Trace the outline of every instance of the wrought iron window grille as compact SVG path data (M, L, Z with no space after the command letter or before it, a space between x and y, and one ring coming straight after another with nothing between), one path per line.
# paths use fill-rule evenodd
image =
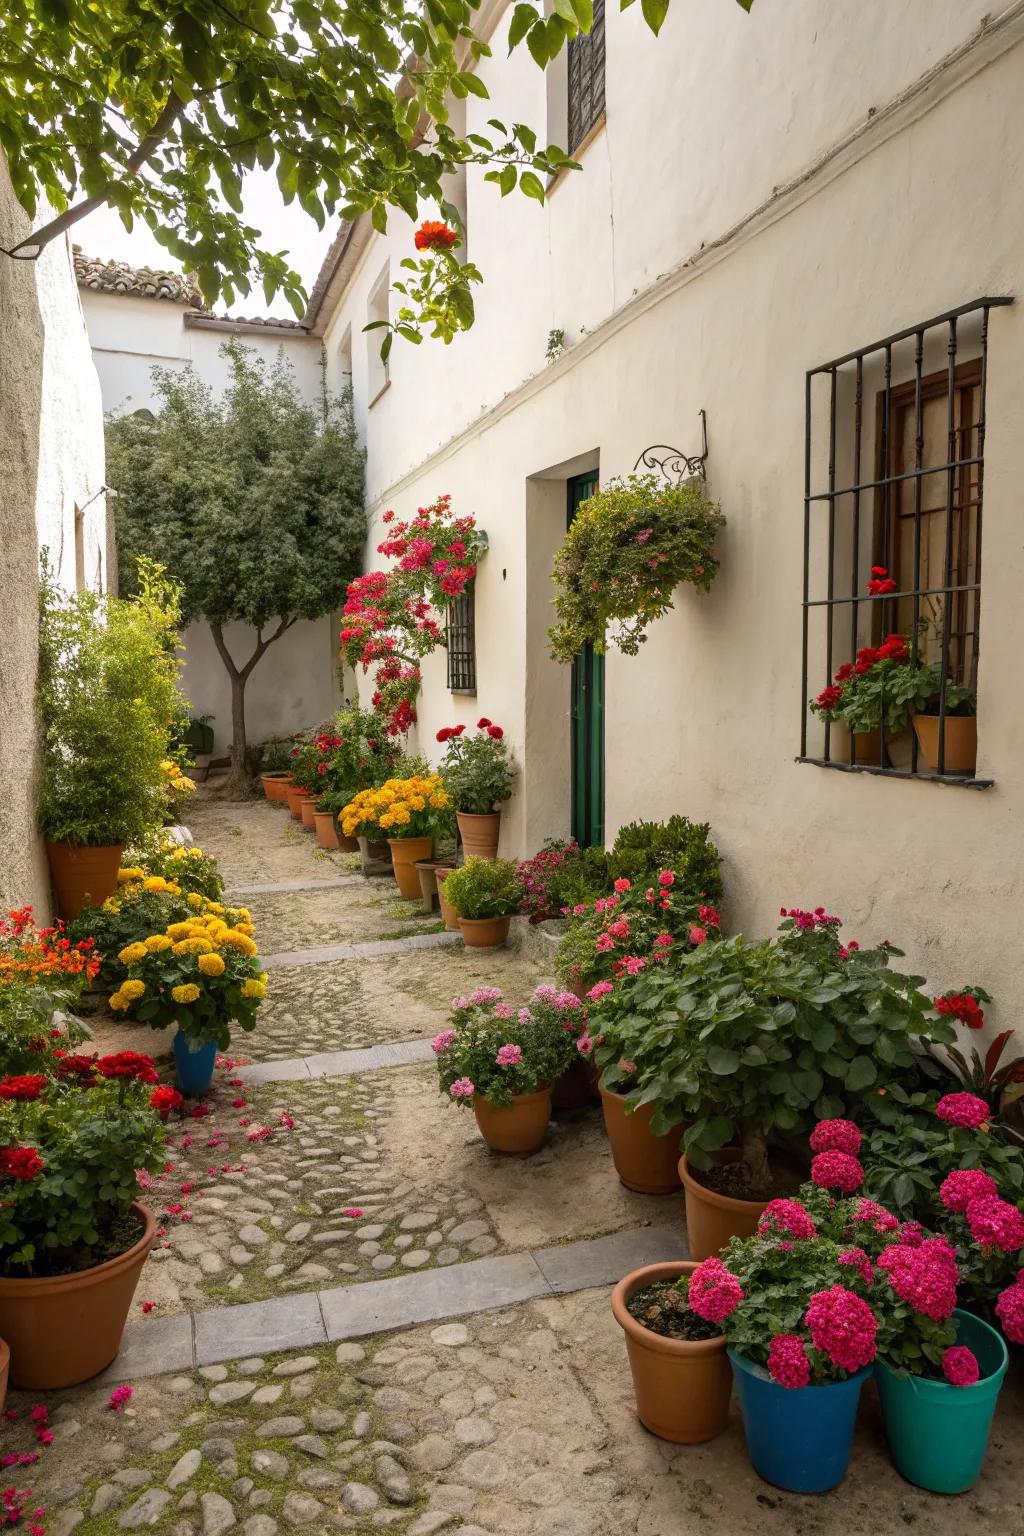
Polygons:
M605 111L605 25L604 0L595 0L591 30L588 34L579 33L568 41L567 49L568 139L568 152L571 156L598 122Z
M993 781L970 772L947 770L947 687L975 688L978 660L989 311L1014 302L1008 295L977 299L807 371L805 385L805 463L800 762L847 771L988 788ZM859 651L894 633L906 634L911 662L938 666L937 764L923 764L916 732L910 731L909 760L898 735L886 741L885 708L880 708L877 751L863 757L852 731L836 753L833 723L815 721L809 710L812 670L829 687L840 664L855 664ZM866 589L872 566L884 567L892 589L871 593ZM818 584L824 570L824 596Z
M449 603L447 610L446 635L447 653L447 684L449 691L461 693L476 693L475 617L475 596L474 583L470 582L463 591Z

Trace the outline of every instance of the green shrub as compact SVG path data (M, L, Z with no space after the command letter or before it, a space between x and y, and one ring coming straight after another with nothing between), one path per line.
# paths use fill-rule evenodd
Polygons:
M637 821L622 827L615 838L610 855L610 873L612 880L623 877L642 883L662 870L671 869L679 878L691 898L711 902L721 901L723 886L719 870L720 856L710 837L709 823L694 823L678 813L664 823Z
M516 877L516 864L509 860L489 860L473 857L449 875L445 882L445 896L461 917L472 921L506 916L518 911L521 898L521 890Z

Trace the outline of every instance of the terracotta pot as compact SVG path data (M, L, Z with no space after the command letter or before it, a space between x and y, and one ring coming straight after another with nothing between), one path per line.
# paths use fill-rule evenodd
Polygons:
M260 774L260 780L266 799L273 803L284 803L286 786L292 781L292 774L282 772L272 772Z
M456 816L459 832L467 858L473 856L493 860L497 858L500 833L501 813L478 814L458 812Z
M307 792L303 787L290 783L286 790L286 798L291 818L301 822L302 813L301 806L303 799L307 798Z
M316 846L323 849L335 851L339 849L339 840L335 815L330 811L314 811L314 829Z
M433 839L429 836L388 839L394 875L402 897L408 899L419 899L421 893L419 876L415 866L418 861L429 860L433 852Z
M131 1207L145 1222L144 1233L125 1253L87 1270L62 1276L19 1279L0 1278L0 1334L6 1339L11 1351L11 1385L36 1390L62 1389L85 1381L106 1368L116 1357L140 1274L157 1232L154 1215L137 1202Z
M514 1155L529 1155L537 1151L543 1143L551 1114L551 1089L546 1087L527 1094L514 1096L510 1105L504 1106L495 1105L478 1095L473 1096L473 1107L479 1130L492 1151Z
M592 1061L579 1056L567 1070L552 1084L552 1107L556 1110L576 1110L592 1106L600 1102L598 1087L598 1072Z
M117 875L125 845L78 846L67 842L46 843L46 852L59 916L67 920L77 917L84 907L101 905L117 888Z
M507 943L511 921L511 914L506 916L482 919L468 919L458 916L458 926L467 947L491 948L503 946Z
M722 1195L699 1183L689 1170L685 1155L679 1159L679 1172L685 1191L685 1207L688 1242L691 1255L697 1262L718 1253L733 1236L748 1237L754 1235L759 1220L767 1201L753 1201ZM739 1161L741 1154L737 1149L726 1149L713 1155L716 1162L724 1164Z
M724 1336L696 1341L670 1339L651 1332L630 1315L626 1304L633 1293L656 1282L673 1281L697 1268L695 1262L675 1262L647 1265L626 1275L615 1287L611 1301L614 1318L624 1330L639 1420L657 1437L678 1444L702 1443L723 1432L728 1422L732 1380Z
M0 1338L0 1414L2 1414L6 1403L10 1360L10 1351L6 1341Z
M313 832L315 828L316 801L314 797L307 797L300 800L300 816L303 829Z
M974 774L977 760L977 721L975 716L947 716L945 720L944 741L944 773ZM939 717L935 715L914 715L913 724L922 757L930 770L937 771L939 756Z
M657 1136L649 1128L656 1104L647 1104L627 1113L625 1098L599 1085L600 1098L614 1165L621 1182L631 1190L654 1195L675 1193L679 1187L678 1164L683 1126Z
M361 859L361 866L364 877L393 876L393 867L390 848L387 842L371 841L361 835L356 840Z
M439 903L446 929L453 931L460 931L460 926L458 914L456 910L446 898L444 883L453 866L443 868L438 866L435 871L435 876Z

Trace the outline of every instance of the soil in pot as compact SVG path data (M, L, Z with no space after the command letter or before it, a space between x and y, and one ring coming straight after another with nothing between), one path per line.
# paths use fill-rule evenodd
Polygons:
M726 1149L713 1155L717 1166L707 1172L690 1168L684 1155L679 1162L679 1170L686 1196L686 1223L690 1252L695 1259L701 1260L719 1252L732 1236L748 1237L753 1235L765 1205L771 1200L791 1194L800 1185L801 1177L795 1167L782 1162L771 1165L772 1177L770 1188L757 1188L741 1163L741 1153L736 1149Z
M0 1278L0 1332L11 1350L11 1384L16 1387L44 1390L68 1388L99 1373L115 1359L143 1265L157 1233L154 1215L136 1202L121 1226L110 1232L108 1246L118 1249L107 1259L95 1250L77 1257L79 1267L32 1278ZM75 1263L75 1256L65 1256L65 1267Z
M674 1283L697 1267L691 1262L677 1261L647 1266L626 1276L615 1288L612 1298L613 1315L624 1331L639 1418L646 1428L662 1439L681 1444L705 1442L722 1432L727 1425L732 1382L722 1333L688 1310L685 1292Z
M477 919L458 918L458 925L463 937L464 943L469 947L491 948L506 945L510 931L511 915L500 917Z
M315 839L317 847L328 850L339 850L339 840L336 821L333 811L315 811L314 816L314 823Z
M68 921L77 917L85 906L100 906L117 889L117 875L124 849L122 844L83 846L62 842L45 844L57 908L60 916Z
M509 1105L495 1105L478 1095L474 1095L472 1103L478 1126L484 1139L493 1151L509 1155L527 1156L538 1151L543 1143L551 1114L551 1089L539 1088L532 1093L514 1096Z
M456 818L466 858L474 856L492 860L497 858L500 835L501 813L479 814L458 812Z
M684 1127L680 1126L657 1136L649 1128L657 1106L648 1104L627 1112L627 1101L623 1096L599 1086L605 1125L617 1174L625 1187L638 1192L650 1194L669 1194L677 1191L680 1183L678 1168L680 1144Z

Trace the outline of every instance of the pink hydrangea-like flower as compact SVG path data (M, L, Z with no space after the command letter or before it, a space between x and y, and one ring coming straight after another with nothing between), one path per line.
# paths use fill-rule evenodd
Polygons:
M901 1241L889 1245L877 1259L877 1267L885 1273L892 1288L900 1298L917 1311L935 1321L942 1321L950 1317L956 1304L956 1292L959 1275L955 1252L946 1238L928 1238L915 1247Z
M972 1200L987 1196L996 1196L998 1191L995 1181L980 1168L952 1170L943 1181L939 1191L940 1200L947 1209L960 1213L966 1212L968 1205Z
M494 1005L493 1014L493 1018L507 1020L515 1017L515 1010L512 1005L503 1002Z
M706 929L696 924L691 924L689 931L689 941L692 947L698 947L706 942L708 936Z
M431 1040L431 1048L435 1055L439 1055L449 1048L456 1037L456 1032L453 1030L443 1030Z
M624 938L629 936L630 930L629 922L624 918L619 918L610 925L608 932L615 937L620 938Z
M874 1270L870 1258L862 1247L852 1247L841 1252L838 1257L838 1264L855 1267L866 1285L870 1286L874 1279Z
M557 993L553 1000L554 1005L561 1011L575 1013L581 1011L583 1006L581 1000L572 992L564 991Z
M1024 1248L1024 1215L1017 1207L995 1195L984 1195L969 1201L966 1210L966 1217L972 1238L983 1248L996 1248L1005 1253L1012 1253Z
M584 1057L589 1057L593 1050L595 1041L588 1034L584 1033L576 1040L576 1048L578 1053Z
M450 1005L451 1012L456 1012L465 1010L470 1006L470 1002L468 998L463 996L459 996L452 999Z
M613 889L617 893L622 894L631 890L631 881L623 876L614 881Z
M862 1138L858 1127L850 1120L837 1118L819 1121L812 1130L809 1140L813 1153L823 1153L829 1151L837 1151L856 1157L859 1152Z
M876 1202L868 1198L862 1198L853 1212L853 1221L868 1223L877 1233L894 1232L900 1227L897 1217Z
M623 965L626 971L629 975L635 975L646 968L646 961L643 957L637 956L627 956Z
M609 981L603 980L598 982L588 991L587 995L590 1000L594 1002L599 1002L601 998L611 993L614 989L613 984Z
M995 1305L995 1311L1007 1339L1015 1343L1024 1344L1024 1281L1020 1278L1024 1273L1023 1269L1014 1283L1000 1294Z
M615 949L615 942L610 932L599 934L595 942L595 950L600 953L608 953Z
M936 1106L936 1115L948 1124L969 1128L977 1128L987 1122L992 1115L989 1106L982 1098L967 1092L958 1092L945 1095Z
M808 1385L810 1378L810 1365L806 1352L804 1338L795 1334L779 1334L772 1337L767 1360L767 1370L777 1383L788 1389L798 1389Z
M671 888L675 883L676 876L673 871L667 870L659 873L658 878L658 884L663 888Z
M857 1157L841 1151L826 1151L817 1154L811 1161L811 1178L816 1186L827 1189L836 1189L845 1194L853 1194L864 1182L864 1171Z
M473 1097L475 1091L475 1087L471 1080L467 1077L463 1077L453 1082L449 1091L451 1096L456 1099Z
M500 1066L518 1065L522 1060L522 1049L520 1045L513 1043L506 1043L500 1047L496 1055L496 1063Z
M501 989L488 986L480 986L470 993L468 1001L474 1005L500 1001L503 996Z
M707 1321L718 1324L730 1315L745 1297L741 1284L716 1255L712 1255L699 1264L691 1274L689 1290L689 1304L691 1309Z
M804 1206L796 1200L781 1198L770 1201L765 1207L758 1224L757 1231L759 1235L785 1235L798 1240L808 1239L817 1236L817 1227Z
M943 1372L946 1380L955 1386L961 1387L972 1385L980 1379L980 1369L976 1356L968 1347L956 1345L949 1348L944 1352L942 1363Z
M804 1320L810 1331L814 1347L829 1357L836 1366L849 1372L856 1372L874 1360L876 1352L877 1321L869 1305L853 1292L838 1284L811 1295Z

